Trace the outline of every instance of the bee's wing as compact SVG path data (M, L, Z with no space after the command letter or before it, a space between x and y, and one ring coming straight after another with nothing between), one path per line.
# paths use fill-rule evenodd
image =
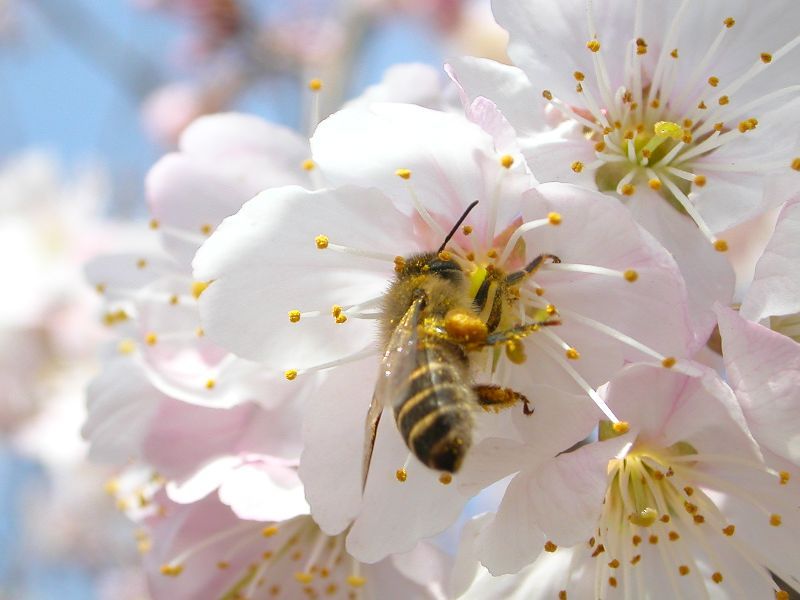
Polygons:
M379 372L366 420L366 431L363 458L362 482L365 486L380 417L384 408L394 402L400 387L404 384L415 365L418 339L418 325L424 300L419 298L413 302L397 325L391 337L381 360Z

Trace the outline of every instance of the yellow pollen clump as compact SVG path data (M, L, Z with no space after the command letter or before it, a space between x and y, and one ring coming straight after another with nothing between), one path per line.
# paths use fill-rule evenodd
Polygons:
M183 565L175 565L165 564L160 567L160 571L162 575L173 577L180 575L183 570Z
M410 179L411 175L411 171L407 169L402 168L395 171L395 175L401 178L406 180Z
M138 259L136 263L137 268L142 269L143 269L147 266L147 262L146 259L141 258L143 259Z
M323 86L323 84L321 80L317 78L315 78L310 80L308 84L308 88L312 91L316 92L321 90Z
M549 224L554 225L560 225L562 221L562 215L559 213L555 212L552 212L548 213L548 220Z
M632 269L627 269L623 274L624 279L629 282L632 283L638 280L638 273L637 271Z
M327 236L323 235L319 235L315 237L315 244L318 249L326 249L329 244L329 240Z
M672 541L676 541L681 538L677 531L670 531L668 535L669 540Z
M452 475L449 473L442 473L439 478L439 482L444 485L449 485L452 481Z
M730 101L729 97L727 95L723 95L718 99L718 103L723 106L728 104Z
M208 379L205 384L205 387L210 390L214 388L216 385L216 381L213 379Z
M726 241L721 239L717 239L719 240L714 241L714 249L719 252L726 252L728 249L728 245Z
M156 334L153 332L148 332L145 336L145 341L148 345L152 345L151 346L156 344L158 339Z
M545 311L546 311L548 315L552 315L556 314L557 310L555 306L551 304L549 304L545 307Z
M219 561L216 565L218 569L223 570L224 570L230 567L230 564L226 561Z
M621 191L622 194L626 196L632 196L635 192L635 186L629 183L622 186Z
M689 574L690 570L690 568L686 565L680 565L678 569L679 573L681 576L685 576Z
M297 572L293 574L295 579L299 582L304 584L308 584L312 582L314 578L314 574L307 572Z
M213 227L209 224L203 224L200 228L201 233L205 235L209 235L212 231Z
M665 368L671 368L675 365L677 361L674 357L665 357L662 361L662 366Z
M711 577L711 578L713 582L718 584L722 582L723 581L723 577L721 573L719 572L714 572Z
M585 77L584 73L583 73L579 71L575 71L572 76L576 79L575 80L580 82L584 81Z
M352 587L359 588L363 586L366 582L366 579L362 577L354 575L349 575L346 580L347 584Z
M554 542L548 540L545 544L544 546L544 550L551 553L556 551L557 549L557 545L553 543Z
M628 432L630 428L629 422L625 421L620 421L613 423L612 428L614 432L621 435Z
M597 52L600 50L601 46L600 42L596 39L592 39L586 43L586 47L591 51L593 52Z
M486 324L478 316L466 311L455 309L450 311L445 315L444 326L445 330L449 336L460 342L474 342L479 343L485 340L488 335L488 330Z
M136 350L136 345L134 341L129 339L125 339L120 341L117 348L120 354L127 355L132 353Z
M779 473L780 483L781 485L785 485L789 482L790 478L790 473L786 471L780 471Z
M710 76L707 81L709 85L713 87L717 87L719 84L719 78L715 76Z
M669 137L675 140L680 140L683 134L683 131L680 125L674 122L668 121L660 121L654 124L654 134L661 137Z
M301 318L301 312L298 310L290 310L289 312L288 310L288 315L290 322L295 323L299 322Z
M772 514L769 519L770 525L776 527L781 525L782 521L782 519L780 515L776 514Z
M677 59L679 56L678 49L676 48L670 52L670 56L673 58Z
M296 370L292 369L284 371L284 375L286 379L291 381L295 379L297 377L298 373Z
M514 364L523 364L527 359L524 346L519 340L509 340L505 345L505 350L507 358Z
M571 360L576 360L580 358L580 353L574 348L568 348L565 353L566 357Z
M792 161L790 165L793 170L800 171L800 157L795 157Z
M543 97L549 101L553 99L552 93L548 90L543 90L542 95Z
M201 295L208 287L211 283L209 282L196 281L191 284L191 295L197 300Z
M278 533L279 529L276 525L270 525L263 528L261 533L263 537L272 537Z
M705 186L707 182L707 178L703 175L696 175L693 180L693 183L699 187L701 187Z
M503 155L500 159L500 163L504 168L508 169L514 164L514 160L513 156L506 154L507 155Z
M155 230L159 228L159 221L154 218L150 220L148 224L149 228Z
M575 173L579 173L583 170L584 164L580 161L576 161L571 164L571 168Z
M735 21L736 20L731 17L726 17L728 18L724 19L723 23L727 28L731 28L735 25Z
M302 168L307 171L311 171L315 168L315 164L313 160L311 159L307 159L302 162Z
M396 471L395 475L396 479L400 482L405 482L407 479L407 472L405 468L401 468Z

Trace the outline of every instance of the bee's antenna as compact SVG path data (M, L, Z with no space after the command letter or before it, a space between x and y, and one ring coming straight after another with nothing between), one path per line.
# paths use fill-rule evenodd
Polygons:
M465 210L446 237L444 241L440 247L437 251L437 254L443 252L447 244L455 234L457 230L472 210L480 201L476 200L471 203Z

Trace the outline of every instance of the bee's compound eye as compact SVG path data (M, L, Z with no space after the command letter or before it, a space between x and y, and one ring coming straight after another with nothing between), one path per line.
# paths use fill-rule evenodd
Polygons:
M429 263L428 262L429 272L433 274L445 279L452 280L462 276L463 272L460 266L455 261L436 258Z

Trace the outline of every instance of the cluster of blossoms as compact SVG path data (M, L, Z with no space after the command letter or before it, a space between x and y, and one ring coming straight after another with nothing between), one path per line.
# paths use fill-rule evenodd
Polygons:
M91 390L86 433L98 458L131 462L112 485L121 505L138 523L151 590L156 598L562 598L664 597L786 598L800 587L800 432L800 249L800 144L797 136L796 23L800 7L792 3L598 1L494 0L494 16L510 34L509 53L517 68L477 59L452 60L444 83L422 66L403 66L314 128L309 140L248 115L225 114L202 118L183 134L179 150L156 164L147 180L153 234L161 237L161 254L108 257L89 266L89 278L108 301L107 322L121 332ZM462 526L459 516L474 513L475 497L491 509ZM769 233L757 244L754 232L767 217ZM460 535L457 552L440 533ZM323 82L312 80L311 94L325 94Z

